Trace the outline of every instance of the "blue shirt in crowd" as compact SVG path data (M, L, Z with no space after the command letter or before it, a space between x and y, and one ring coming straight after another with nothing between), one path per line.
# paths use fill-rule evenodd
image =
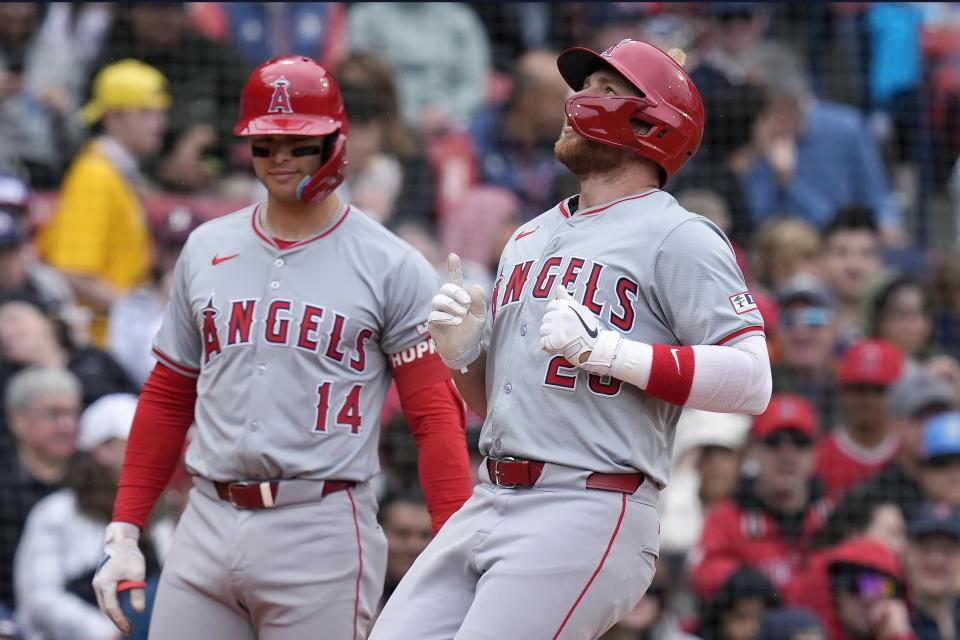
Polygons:
M879 154L859 112L851 107L825 101L813 101L807 106L805 126L797 141L797 160L792 182L787 185L779 185L772 168L764 157L759 155L745 177L745 189L751 216L756 226L775 215L789 215L799 217L822 229L832 218L839 208L856 204L869 205L876 213L878 223L885 226L902 227L901 213L889 188Z

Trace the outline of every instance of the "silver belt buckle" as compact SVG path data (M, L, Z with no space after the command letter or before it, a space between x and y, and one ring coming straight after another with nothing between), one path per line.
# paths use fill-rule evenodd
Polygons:
M496 486L504 488L515 488L517 484L505 484L500 482L500 471L499 467L501 462L515 462L517 459L513 457L494 458L494 476L493 481Z

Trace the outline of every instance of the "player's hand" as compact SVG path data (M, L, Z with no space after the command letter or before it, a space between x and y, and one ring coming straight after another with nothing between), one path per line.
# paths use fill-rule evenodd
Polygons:
M138 546L139 530L135 525L121 522L111 522L106 529L104 554L93 580L93 585L98 606L111 620L124 635L129 634L132 629L130 622L122 612L118 596L119 592L129 589L131 606L138 612L144 611L146 604L145 589L145 560Z
M428 320L428 329L444 362L452 369L464 369L479 356L481 348L480 344L486 317L486 306L482 287L474 284L468 292L463 286L461 263L458 255L451 253L448 257L448 270L449 282L443 285L438 293L433 299Z
M620 334L614 331L601 330L597 317L584 306L572 298L563 286L558 285L555 290L555 299L548 304L540 326L541 346L547 353L563 355L571 364L600 375L609 375L612 361L619 346L621 338Z

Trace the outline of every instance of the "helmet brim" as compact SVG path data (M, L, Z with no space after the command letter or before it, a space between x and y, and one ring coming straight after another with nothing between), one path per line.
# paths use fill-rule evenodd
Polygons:
M577 92L583 89L583 84L587 76L600 69L612 69L618 73L623 74L610 60L591 50L583 47L576 47L568 49L561 53L557 60L558 70L570 88Z
M239 122L234 129L234 135L239 136L272 135L286 135L315 136L328 135L340 129L340 123L334 119L320 116L303 116L294 114L292 115L269 115L256 117L244 122Z

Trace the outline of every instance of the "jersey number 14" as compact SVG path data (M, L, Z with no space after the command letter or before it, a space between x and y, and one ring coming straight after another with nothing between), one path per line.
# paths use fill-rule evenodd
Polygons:
M344 399L336 415L335 422L336 426L348 427L350 435L358 435L360 431L361 420L360 411L360 393L362 385L357 384L352 387ZM330 399L332 382L324 382L318 386L318 397L316 419L314 431L321 433L327 432L327 427L330 416Z

